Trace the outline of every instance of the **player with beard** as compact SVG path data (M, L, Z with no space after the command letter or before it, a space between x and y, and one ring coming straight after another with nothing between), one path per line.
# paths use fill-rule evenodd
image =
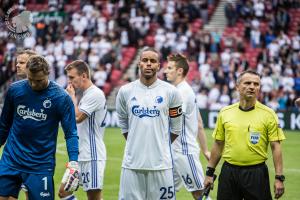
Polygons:
M139 79L121 87L118 93L116 103L116 108L122 133L126 140L126 144L122 166L119 196L119 200L128 199L139 199L148 200L167 199L174 200L175 196L173 176L173 169L171 151L171 144L181 132L182 126L182 110L181 112L182 101L180 95L175 87L157 78L157 73L160 67L159 57L159 53L155 50L151 48L146 48L141 53L138 65L140 72L140 77Z

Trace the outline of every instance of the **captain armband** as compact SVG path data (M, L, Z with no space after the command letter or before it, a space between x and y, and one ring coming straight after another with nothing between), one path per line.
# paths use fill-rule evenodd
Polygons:
M182 107L180 104L180 106L172 108L169 109L169 116L170 118L174 118L178 117L182 115Z

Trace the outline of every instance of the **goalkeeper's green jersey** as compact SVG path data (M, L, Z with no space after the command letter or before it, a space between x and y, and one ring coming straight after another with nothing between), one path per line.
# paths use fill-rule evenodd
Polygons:
M225 142L224 148L222 156L224 160L234 165L243 166L255 165L264 162L267 158L267 153L269 142L274 141L280 141L285 139L284 133L280 127L277 115L273 110L257 101L253 109L246 111L239 108L239 102L225 107L219 112L215 129L213 133L213 139L220 140Z

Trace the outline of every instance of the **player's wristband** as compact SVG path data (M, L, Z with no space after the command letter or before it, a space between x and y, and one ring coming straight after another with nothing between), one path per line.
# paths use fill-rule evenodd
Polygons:
M215 168L209 167L207 167L206 170L206 176L213 177L214 176Z

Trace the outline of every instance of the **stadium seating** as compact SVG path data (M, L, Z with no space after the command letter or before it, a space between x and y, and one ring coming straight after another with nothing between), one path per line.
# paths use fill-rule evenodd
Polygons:
M232 53L239 53L238 63L246 62L251 68L257 69L258 62L257 58L264 48L263 44L253 47L245 36L245 31L248 26L246 23L246 18L238 18L236 23L230 27L225 27L220 39L220 43L217 52L211 52L212 40L210 36L208 45L205 36L210 35L202 29L205 22L201 15L201 11L193 15L187 12L189 7L198 4L178 4L175 11L182 15L175 17L171 28L162 27L166 23L164 17L164 13L157 13L162 15L151 14L146 4L139 4L144 13L142 16L150 17L149 22L142 21L142 28L147 27L146 22L149 27L144 34L138 34L140 38L129 38L133 35L128 31L134 27L131 18L135 17L129 10L137 4L127 5L122 5L117 2L112 6L110 1L95 0L91 2L93 7L97 12L98 18L105 21L104 25L108 26L109 22L114 22L109 25L113 26L112 30L98 33L99 24L91 24L91 21L88 22L88 28L82 31L80 35L88 39L89 46L94 39L104 36L109 37L109 43L112 35L116 42L114 48L117 60L112 63L108 63L111 67L106 66L108 76L103 88L106 95L109 95L113 88L123 84L122 77L124 75L137 54L139 48L146 46L156 47L161 45L155 44L157 30L163 29L165 33L173 31L177 38L173 41L177 44L169 48L163 49L162 54L170 53L173 51L180 51L185 48L184 45L180 46L179 41L180 36L186 40L186 50L183 50L192 61L190 63L190 71L187 77L190 84L201 75L199 71L200 63L197 62L199 51L201 46L205 45L205 57L211 59L211 70L215 75L222 64L220 60L221 53L226 49L231 49ZM41 32L49 28L56 31L45 34L46 36L43 40L45 50L48 41L44 41L46 37L52 37L53 42L59 39L64 41L67 36L73 39L77 33L77 23L74 27L71 25L73 14L82 14L84 5L80 0L69 0L63 7L68 16L63 24L49 25L43 26L37 31ZM300 6L288 8L288 12L290 19L288 31L288 35L290 39L294 36L297 36L300 28ZM0 44L1 48L0 57L1 70L16 70L5 63L8 60L11 66L16 56L5 49L6 42ZM34 0L28 0L26 6L29 11L48 11L48 1L39 4ZM82 56L77 53L83 50L78 48L74 52L74 54L67 56L66 64L78 57L86 60L91 49L87 48ZM265 18L259 20L259 30L263 37L272 23ZM213 5L208 2L208 17L211 17L219 1L215 0ZM126 30L128 38L121 43L121 30ZM275 8L270 12L275 16L277 8ZM292 66L294 75L296 74L295 66ZM127 17L125 20L121 20L123 15ZM166 13L166 7L161 10ZM242 49L237 47L242 43ZM11 74L16 71L13 71L5 74ZM57 69L60 67L56 66L53 68ZM162 4L163 7L169 4ZM165 64L165 59L161 61ZM182 8L179 6L187 6ZM36 38L36 46L38 38ZM232 70L232 65L229 69ZM56 45L55 42L51 44ZM54 64L57 64L57 60Z

